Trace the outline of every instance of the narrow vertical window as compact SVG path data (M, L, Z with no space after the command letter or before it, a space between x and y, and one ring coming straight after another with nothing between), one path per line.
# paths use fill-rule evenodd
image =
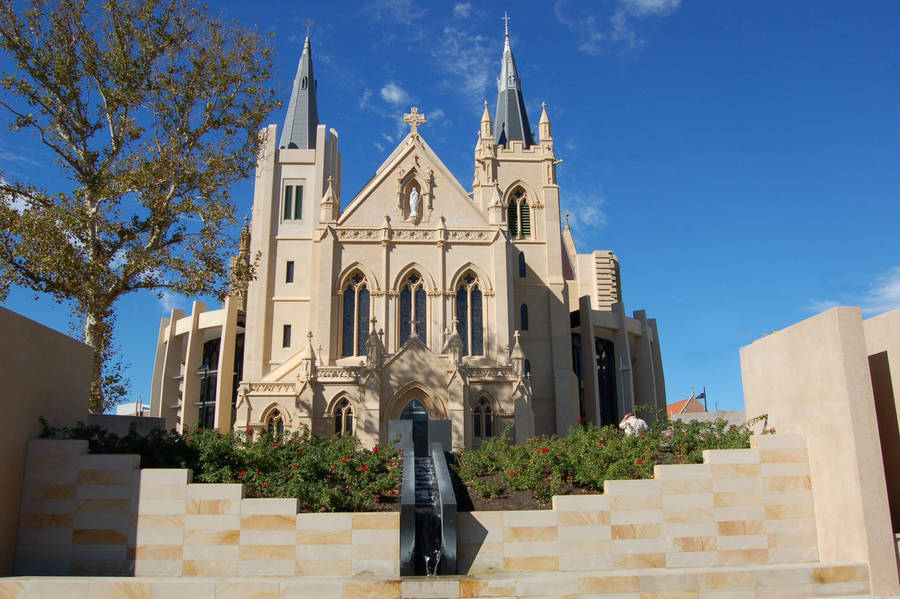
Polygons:
M526 238L531 236L531 226L530 209L528 203L523 197L520 206L520 237Z
M471 272L464 275L457 286L456 308L457 330L462 341L463 347L462 355L484 355L484 343L482 294L477 278Z
M285 324L283 327L283 334L282 345L285 349L291 346L291 325Z
M528 309L526 304L522 304L520 310L520 330L524 331L528 331Z
M526 264L524 252L519 252L518 259L518 269L520 278L526 278Z
M341 356L347 356L360 355L365 352L365 345L369 335L370 295L366 281L361 273L355 272L344 284L342 294L341 329Z
M301 220L303 212L302 211L303 187L299 185L294 186L294 214L293 216L294 220Z
M409 339L414 325L416 335L422 342L426 344L427 326L427 297L422 277L417 273L413 272L406 277L401 284L400 293L399 338L401 345Z
M286 266L286 272L285 283L292 283L294 280L294 261L287 261Z
M515 199L512 199L509 204L508 209L508 222L510 234L512 238L516 238L518 235L518 208Z
M283 220L288 221L292 219L293 197L293 186L285 186L284 197Z
M332 414L334 421L334 432L335 436L341 436L353 433L353 414L352 407L347 399L342 399L335 407Z

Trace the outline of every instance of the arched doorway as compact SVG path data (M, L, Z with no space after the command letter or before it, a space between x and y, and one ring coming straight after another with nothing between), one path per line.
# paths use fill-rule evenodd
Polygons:
M411 420L415 456L426 456L428 452L428 422L429 418L427 409L420 399L414 398L405 405L400 416L400 420Z

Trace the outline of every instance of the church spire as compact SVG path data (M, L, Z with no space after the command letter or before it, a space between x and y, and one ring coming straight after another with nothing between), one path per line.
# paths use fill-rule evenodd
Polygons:
M313 149L316 145L316 131L318 124L318 116L316 95L317 87L313 72L309 34L307 35L295 78L279 147L288 148Z
M526 149L534 143L533 136L531 131L521 90L521 82L518 76L514 58L511 50L508 23L510 19L505 13L503 18L506 22L504 49L501 64L501 70L498 82L498 97L494 130L495 143L509 147L509 142L513 140L522 140Z

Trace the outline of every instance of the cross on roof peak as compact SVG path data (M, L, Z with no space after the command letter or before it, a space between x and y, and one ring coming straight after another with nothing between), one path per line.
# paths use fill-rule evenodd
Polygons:
M418 126L425 123L426 121L425 115L418 112L418 108L415 106L411 106L411 113L404 114L403 121L410 125L411 133L416 135Z
M306 27L307 31L307 35L305 36L309 37L310 35L310 28L316 25L314 22L312 22L310 18L307 18L307 21L301 24L301 25Z
M504 11L504 16L500 18L505 21L505 34L508 38L509 34L509 22L511 19L508 15L508 11Z

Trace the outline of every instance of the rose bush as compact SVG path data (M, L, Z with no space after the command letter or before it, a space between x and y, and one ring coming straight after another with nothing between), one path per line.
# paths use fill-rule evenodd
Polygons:
M396 494L400 481L399 452L388 444L365 450L354 436L324 438L311 435L305 428L302 434L271 435L267 433L248 435L239 433L223 434L209 429L193 429L180 434L155 430L144 437L131 430L128 435L118 436L95 426L80 425L72 429L55 429L45 426L44 436L54 438L87 439L90 453L135 453L141 456L141 467L193 469L195 482L212 483L244 483L248 497L273 497L298 498L301 511L371 511L379 501Z
M703 450L747 448L754 424L765 417L755 419L740 427L730 425L722 419L709 422L670 421L663 417L655 420L647 430L637 435L626 435L615 426L598 427L591 424L578 424L570 428L566 436L535 436L519 446L511 444L511 432L509 428L500 436L487 441L477 450L458 450L454 455L453 466L460 480L470 489L486 497L502 497L505 489L531 491L540 503L549 503L553 495L569 491L602 492L604 480L652 478L654 464L700 463ZM764 428L762 434L769 434L775 430Z

